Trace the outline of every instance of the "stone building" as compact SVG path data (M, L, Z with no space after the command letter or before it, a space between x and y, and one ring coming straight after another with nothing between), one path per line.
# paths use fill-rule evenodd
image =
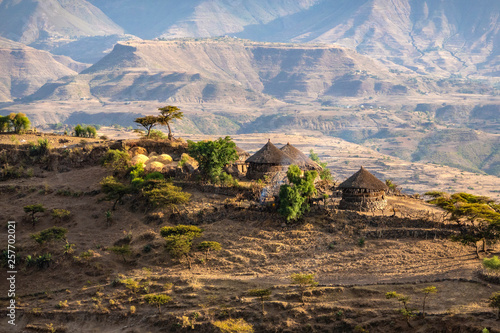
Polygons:
M244 150L237 146L235 148L238 154L238 160L237 160L230 165L229 165L225 167L225 171L233 176L239 177L243 177L247 174L248 164L246 161L250 156L250 154Z
M342 209L362 211L368 211L379 210L385 208L387 204L385 194L388 189L385 183L376 178L375 176L362 167L354 174L337 187L342 190L342 199L339 208Z

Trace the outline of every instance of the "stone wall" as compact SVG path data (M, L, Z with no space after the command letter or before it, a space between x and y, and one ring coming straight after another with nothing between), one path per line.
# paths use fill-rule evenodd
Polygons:
M375 211L384 209L387 205L387 200L383 199L377 200L365 200L357 202L347 201L349 200L342 199L339 205L339 209L348 210L362 211L367 212Z

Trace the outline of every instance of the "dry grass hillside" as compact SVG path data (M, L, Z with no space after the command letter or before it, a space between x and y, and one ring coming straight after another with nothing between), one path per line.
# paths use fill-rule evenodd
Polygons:
M145 210L133 196L126 196L107 222L106 214L113 204L105 200L99 182L114 171L100 165L99 158L113 142L90 141L85 144L76 139L63 143L58 140L67 138L46 136L56 149L66 149L66 153L54 152L27 165L22 145L2 144L3 158L7 155L11 167L33 169L20 178L0 180L0 209L3 220L16 220L17 282L17 325L13 332L200 332L219 332L217 321L241 318L253 326L256 332L479 332L484 328L500 333L500 325L486 299L500 286L479 279L477 273L480 264L471 248L450 241L449 236L458 231L454 224L443 220L441 210L420 200L404 197L389 197L389 207L383 212L365 214L336 210L338 199L333 197L325 204L316 205L300 222L286 224L271 206L262 206L252 199L252 183L242 180L238 189L203 185L180 172L172 181L191 195L190 202L175 209ZM222 245L222 250L210 253L208 259L203 252L193 252L191 270L186 261L171 257L160 234L160 228L180 224L194 225L204 229L202 236L194 241L195 245L203 241L216 241ZM395 291L411 297L410 306L420 312L423 299L421 289L433 285L439 292L429 296L425 319L418 315L407 324L398 311L398 301L385 298L386 292ZM74 252L64 253L66 242L61 240L38 244L30 235L54 226L68 229L66 237ZM168 152L178 161L183 145L135 141L125 141L125 146L146 146L149 152ZM303 304L299 287L290 283L290 275L295 273L313 273L319 286L305 291ZM21 207L37 203L43 204L47 209L33 226ZM167 295L173 298L159 310L146 303L144 295L152 293ZM249 295L248 290L267 287L272 293L264 302L264 313L259 299ZM34 259L49 252L52 256L50 263L29 266L28 254ZM67 209L72 213L68 219L52 218L49 209ZM130 245L131 253L123 257L112 252L112 246ZM497 253L497 246L490 246L488 256ZM0 301L4 310L8 300L3 295ZM0 237L6 238L6 229L2 228ZM19 137L19 141L33 139Z

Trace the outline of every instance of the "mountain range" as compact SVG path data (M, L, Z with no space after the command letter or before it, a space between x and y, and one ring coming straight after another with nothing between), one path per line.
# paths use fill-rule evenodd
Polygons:
M498 144L500 129L500 81L500 2L496 0L335 0L196 0L181 2L170 0L0 0L0 104L0 115L12 112L28 112L36 125L59 122L89 122L96 117L95 123L125 122L127 112L134 116L155 111L159 103L174 104L192 111L182 125L184 131L209 134L251 133L257 131L314 131L368 145L376 142L383 152L414 161L427 160L500 175ZM485 143L480 155L475 147L481 142Z

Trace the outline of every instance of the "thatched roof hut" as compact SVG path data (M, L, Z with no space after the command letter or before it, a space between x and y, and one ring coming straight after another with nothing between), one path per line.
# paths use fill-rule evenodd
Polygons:
M312 160L303 153L298 149L293 146L289 143L286 144L286 145L279 149L287 155L292 159L293 163L304 169L313 170L321 170L322 168L319 164Z
M235 150L236 150L239 157L238 161L242 161L245 162L250 156L250 154L248 152L237 146L235 146Z
M388 189L385 183L381 181L363 167L361 167L359 171L354 174L338 186L342 191L342 199L339 208L342 209L346 209L364 211L370 211L382 209L388 204L385 198L385 193Z
M262 148L253 155L246 160L249 166L248 167L247 177L250 179L255 179L262 178L264 175L281 171L286 170L289 165L293 164L292 160L289 156L284 153L269 141Z

